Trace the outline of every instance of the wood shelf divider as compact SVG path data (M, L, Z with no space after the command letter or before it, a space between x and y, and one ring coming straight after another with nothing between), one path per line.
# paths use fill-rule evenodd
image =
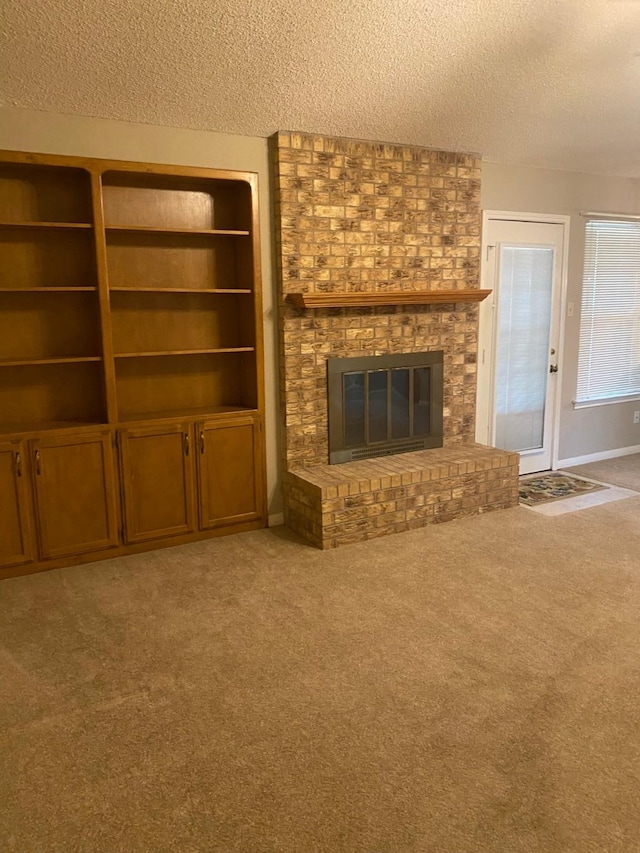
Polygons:
M251 232L243 230L215 229L187 228L179 228L155 226L127 225L110 225L105 225L105 231L124 232L133 232L183 235L203 235L236 236L249 236Z
M297 308L312 309L346 307L367 307L456 303L471 302L480 302L490 295L491 290L473 289L462 289L458 290L404 291L348 292L308 293L289 293L285 300Z
M60 292L69 293L96 292L97 288L95 287L74 287L26 287L20 288L0 287L0 293L41 293Z
M89 421L74 421L52 420L54 421L42 420L44 421L22 422L18 424L0 422L0 435L19 435L26 432L33 433L47 432L65 430L83 430L100 428L104 428L108 426L107 422Z
M244 288L166 288L141 287L110 287L110 292L125 293L138 293L161 294L166 293L179 294L183 293L188 294L252 294L252 290Z
M23 220L21 221L0 221L0 228L23 228L64 229L92 229L93 225L90 223L64 222L50 222Z
M82 356L78 357L47 357L27 359L0 359L0 367L32 366L37 365L69 364L93 362L101 362L103 357L97 356Z
M147 358L172 356L195 355L218 354L231 353L252 352L256 351L254 347L230 347L226 348L212 348L200 349L176 350L121 353L114 353L115 359L130 358Z
M128 424L138 422L145 423L152 421L180 420L186 418L210 418L223 415L227 416L257 414L257 410L242 406L217 406L213 405L182 409L167 409L150 412L130 412L121 414L121 421Z

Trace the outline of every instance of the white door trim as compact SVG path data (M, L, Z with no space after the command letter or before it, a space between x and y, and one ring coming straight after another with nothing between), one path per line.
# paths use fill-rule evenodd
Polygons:
M559 448L562 387L564 367L566 310L566 302L568 283L569 240L570 228L570 215L519 212L495 210L484 210L482 216L481 267L480 288L492 290L493 282L487 282L487 266L486 261L487 247L485 236L490 220L516 221L559 225L563 228L560 279L560 299L558 371L554 394L554 417L553 421L551 459L552 471L559 467ZM481 430L485 436L490 424L476 424L476 441L479 440L477 433ZM483 330L479 325L478 354L482 352L484 342L481 337ZM493 364L493 350L488 353L488 362ZM494 340L491 346L495 346Z

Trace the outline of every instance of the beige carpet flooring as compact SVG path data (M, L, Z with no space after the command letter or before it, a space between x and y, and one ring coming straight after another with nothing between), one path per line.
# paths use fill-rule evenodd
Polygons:
M613 853L640 850L640 497L550 519L522 508L449 523L323 554L281 531L263 531L0 583L0 850L25 853L158 853L162 852L323 853Z
M565 471L611 484L617 486L640 492L640 453L597 462L588 463L577 467L563 469Z

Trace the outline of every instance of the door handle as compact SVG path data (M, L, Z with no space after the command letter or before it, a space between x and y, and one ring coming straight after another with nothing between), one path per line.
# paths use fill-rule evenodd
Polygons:
M184 450L185 456L189 456L190 448L189 436L188 433L184 433Z
M15 452L15 465L16 475L18 478L22 477L22 460L20 452Z
M552 375L553 374L558 372L558 365L550 365L549 371Z
M41 475L41 459L39 450L35 451L36 474L37 476Z

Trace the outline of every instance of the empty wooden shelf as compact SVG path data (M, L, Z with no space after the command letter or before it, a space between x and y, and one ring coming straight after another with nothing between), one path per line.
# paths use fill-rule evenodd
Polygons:
M233 236L249 236L250 232L242 230L195 228L191 229L187 228L174 228L153 226L133 225L107 225L107 231L118 231L156 233L179 235L210 235Z
M56 222L24 221L26 222L8 221L0 221L0 228L34 228L57 229L61 228L66 229L87 229L93 227L88 223Z
M27 365L69 364L101 361L101 358L97 356L80 356L76 357L64 357L42 358L14 360L8 359L0 359L0 367Z
M253 291L249 289L231 288L182 288L160 287L111 287L109 292L124 293L165 293L188 294L192 293L197 294L207 294L211 295L216 294L228 295L237 294L249 294Z

